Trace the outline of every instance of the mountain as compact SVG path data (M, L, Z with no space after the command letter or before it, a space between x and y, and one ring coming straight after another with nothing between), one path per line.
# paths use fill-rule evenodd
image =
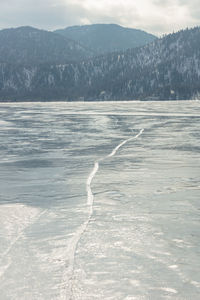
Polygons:
M87 57L93 55L92 51L86 49L77 42L63 37L61 35L43 30L36 29L31 27L21 27L13 29L5 29L0 31L0 62L5 63L30 65L44 63L65 63L71 61L77 61L77 59L82 59Z
M20 100L67 100L74 101L83 99L91 101L98 100L132 100L136 99L147 100L192 99L199 98L200 92L200 27L183 30L156 40L152 43L142 47L101 56L76 63L58 64L46 64L38 66L24 66L9 64L0 64L0 100Z
M144 45L151 42L156 39L156 36L150 34L143 31L129 28L125 28L115 24L96 24L92 25L78 26L69 27L64 29L56 30L55 32L67 38L73 39L75 41L79 42L86 47L90 48L94 51L96 55L103 54L116 51L125 50L129 48L133 48Z

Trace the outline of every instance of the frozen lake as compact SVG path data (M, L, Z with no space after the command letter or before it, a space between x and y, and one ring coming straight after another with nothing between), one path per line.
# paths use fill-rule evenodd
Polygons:
M151 300L170 299L187 300L199 300L200 288L200 101L185 101L181 102L78 103L32 103L0 104L0 300L7 300Z

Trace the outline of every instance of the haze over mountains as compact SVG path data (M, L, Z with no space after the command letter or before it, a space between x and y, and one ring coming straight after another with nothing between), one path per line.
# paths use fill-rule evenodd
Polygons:
M0 31L0 62L3 62L15 64L26 64L28 65L46 63L64 63L82 60L106 52L110 52L124 50L146 44L150 41L153 41L156 37L142 31L124 28L117 25L105 25L100 25L83 26L75 27L70 27L64 30L58 30L55 32L51 32L30 27L21 27L14 29L6 29Z
M143 31L130 28L125 28L115 24L96 24L94 25L76 26L65 28L66 29L56 30L55 32L62 35L67 38L72 39L93 50L93 52L97 55L121 50L125 50L129 48L133 48L141 46L153 41L156 37L150 34Z
M191 99L199 97L200 89L200 28L186 29L159 39L142 31L126 29L116 25L102 25L96 25L70 28L53 32L48 32L27 27L0 31L0 98L2 102L7 100L16 101L30 100L34 101L63 100L73 101L80 100L132 100L137 99L146 100ZM104 26L108 26L109 30L103 30ZM95 30L102 33L94 35Z

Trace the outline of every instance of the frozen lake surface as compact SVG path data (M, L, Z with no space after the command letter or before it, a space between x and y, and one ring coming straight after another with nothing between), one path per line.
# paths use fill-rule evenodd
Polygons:
M200 161L200 102L196 101L185 102L71 103L30 103L0 104L0 300L7 300L151 300L170 299L187 300L199 300L200 290Z

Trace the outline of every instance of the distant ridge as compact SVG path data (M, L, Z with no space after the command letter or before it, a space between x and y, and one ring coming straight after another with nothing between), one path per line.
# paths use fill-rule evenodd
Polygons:
M81 43L82 45L91 49L95 52L96 55L103 54L115 51L125 50L129 48L133 48L141 46L151 42L156 39L156 36L137 29L127 28L120 26L116 24L93 24L95 25L74 26L63 29L56 30L55 32L67 38L73 39L73 40Z
M86 49L81 45L79 43L52 32L37 29L29 26L24 26L26 27L22 27L0 30L0 62L4 62L14 64L24 64L28 65L44 63L63 63L80 60L93 55L92 51Z

